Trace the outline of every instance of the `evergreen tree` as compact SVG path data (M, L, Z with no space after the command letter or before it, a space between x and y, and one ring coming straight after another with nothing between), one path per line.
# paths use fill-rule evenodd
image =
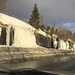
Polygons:
M57 30L56 28L55 33L57 36L59 32L58 33L58 29Z
M54 34L55 32L55 27L56 23L54 23L51 29L51 34Z
M53 33L55 32L53 26L51 29L51 34L55 34Z
M51 30L50 26L47 26L46 30L49 31Z
M40 28L43 32L45 29L45 27L43 23L40 27Z
M33 26L34 28L39 29L40 27L40 16L37 6L37 5L36 3L32 12L31 18L29 20L29 24Z
M50 26L47 26L46 29L46 33L49 34L51 33L51 29Z

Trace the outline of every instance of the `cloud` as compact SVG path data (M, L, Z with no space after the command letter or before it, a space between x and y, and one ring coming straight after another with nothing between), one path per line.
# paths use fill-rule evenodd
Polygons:
M71 22L69 23L63 23L63 26L67 28L73 32L75 32L75 22Z
M73 21L75 21L75 0L8 0L8 10L12 10L13 14L17 16L22 18L24 20L25 19L29 19L31 13L33 9L34 4L37 3L38 8L41 14L42 13L43 14L44 22L45 24L52 25L54 23L56 23L62 25L62 23L67 23Z

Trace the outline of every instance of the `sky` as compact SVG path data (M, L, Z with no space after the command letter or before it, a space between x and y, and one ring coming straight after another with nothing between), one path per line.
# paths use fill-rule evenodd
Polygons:
M42 14L43 18L43 22L45 25L49 25L52 26L55 22L57 27L59 26L63 26L66 27L72 31L73 32L75 32L75 0L8 0L7 7L7 11L10 12L11 11L13 15L14 16L21 19L22 20L26 22L27 22L30 17L31 14L35 3L36 3L40 14Z

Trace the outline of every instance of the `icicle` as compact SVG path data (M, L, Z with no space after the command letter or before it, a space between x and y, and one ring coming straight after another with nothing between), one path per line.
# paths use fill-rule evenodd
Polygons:
M2 28L0 26L0 37L1 35Z
M6 30L6 34L7 32L6 37L6 45L9 46L10 42L10 30L11 26L9 26Z

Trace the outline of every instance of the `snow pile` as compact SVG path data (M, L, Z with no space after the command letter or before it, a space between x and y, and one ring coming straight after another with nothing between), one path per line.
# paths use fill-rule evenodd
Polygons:
M55 34L52 35L53 38L57 38L58 36Z
M38 33L44 36L48 35L43 31L40 29L36 31Z
M8 45L9 47L10 43L10 28L13 27L14 29L14 41L12 45L10 46L17 46L22 47L20 46L25 47L38 47L36 43L36 41L35 37L34 32L36 29L30 25L22 21L10 16L0 13L0 22L6 25L7 25L6 30L7 33L6 38L6 45ZM0 33L1 35L1 30L2 30L0 26Z
M35 28L28 24L20 20L10 16L6 15L2 13L0 13L0 22L2 22L4 24L10 25L18 27L23 28L30 30L35 30Z
M45 32L40 29L35 32L38 33L46 37L52 38L51 37L51 36L47 34L45 33L47 32Z

